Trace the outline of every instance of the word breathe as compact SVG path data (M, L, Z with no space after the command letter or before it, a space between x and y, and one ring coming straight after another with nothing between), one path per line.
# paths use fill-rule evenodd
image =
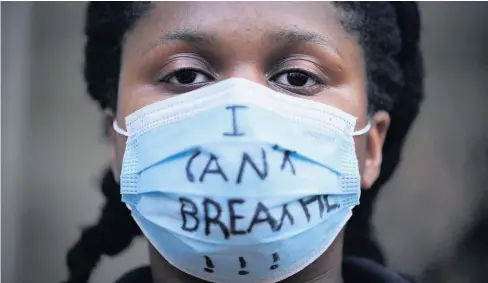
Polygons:
M204 198L200 206L189 198L180 197L180 211L183 223L181 229L188 232L195 232L199 229L204 229L206 237L220 230L226 240L233 236L245 235L251 233L257 225L268 225L272 232L280 232L286 221L292 226L295 222L295 217L291 213L286 203L282 205L279 217L274 217L267 206L261 202L257 202L254 212L250 217L236 213L236 206L241 205L245 205L246 200L236 198L228 199L225 206L229 214L228 218L222 217L223 205L216 201L209 198ZM329 195L317 195L299 199L298 201L306 219L310 223L312 211L308 208L311 204L316 203L321 220L324 215L324 212L329 213L341 207L338 203L331 203L329 199ZM238 229L237 227L243 227L241 221L247 221L246 229ZM217 226L217 230L211 228ZM203 217L197 217L203 215Z

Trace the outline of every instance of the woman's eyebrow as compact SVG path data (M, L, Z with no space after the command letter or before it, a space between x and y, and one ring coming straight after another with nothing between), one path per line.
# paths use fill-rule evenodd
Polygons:
M214 48L218 47L217 42L215 37L209 34L199 31L191 29L183 29L179 30L173 30L168 32L159 38L154 42L148 45L143 51L142 55L144 55L151 50L159 46L175 41L182 41L191 44L196 44Z
M299 29L277 29L279 30L267 31L265 37L273 43L286 45L287 44L314 44L323 46L330 50L341 58L343 58L339 50L328 40L319 34ZM217 38L210 34L194 29L182 29L178 30L173 30L168 32L146 47L141 55L144 55L156 47L175 41L180 41L195 45L199 45L206 48L210 47L214 50L219 47Z
M335 53L342 59L342 55L338 49L328 40L319 34L308 31L296 29L280 29L277 31L269 32L267 36L278 44L298 44L303 43L321 45L331 50Z

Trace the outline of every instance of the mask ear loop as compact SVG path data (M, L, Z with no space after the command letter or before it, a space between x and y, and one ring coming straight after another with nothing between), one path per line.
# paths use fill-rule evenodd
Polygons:
M113 123L113 127L116 132L124 136L128 137L129 135L130 134L126 131L125 131L119 127L116 120L114 119Z
M364 128L357 131L353 132L353 136L359 136L364 134L368 132L371 128L371 122L369 119L368 122L366 126Z

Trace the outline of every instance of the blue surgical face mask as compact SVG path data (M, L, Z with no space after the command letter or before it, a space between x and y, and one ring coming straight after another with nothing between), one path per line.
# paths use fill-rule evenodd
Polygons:
M122 199L147 238L166 260L179 269L198 278L213 282L276 282L297 273L318 258L331 244L351 216L351 209L359 203L360 191L360 179L353 137L368 131L369 124L362 131L354 132L356 117L327 105L278 93L264 86L242 79L233 78L147 106L126 117L127 133L114 122L114 128L121 134L128 136L120 179Z

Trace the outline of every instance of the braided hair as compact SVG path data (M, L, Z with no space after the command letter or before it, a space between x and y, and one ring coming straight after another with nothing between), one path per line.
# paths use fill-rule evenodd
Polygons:
M373 205L380 188L392 175L399 162L401 150L406 136L418 113L423 94L423 72L422 59L419 48L420 26L419 10L416 3L408 2L357 2L334 3L341 15L341 21L346 30L355 36L362 48L366 61L369 112L384 110L391 116L391 124L384 143L381 174L371 189L363 192L361 196L361 205L355 208L354 214L346 227L344 249L345 255L363 256L384 264L384 258L372 235L371 219L373 211ZM85 65L84 74L89 95L104 109L116 110L117 91L121 61L121 51L124 38L137 22L150 8L151 4L146 2L92 2L88 5L85 30L87 38L85 49ZM81 237L67 254L67 261L70 283L86 283L102 255L113 256L128 248L134 238L142 234L124 204L120 200L119 186L115 181L111 172L108 168L100 186L106 202L98 223L82 231Z

